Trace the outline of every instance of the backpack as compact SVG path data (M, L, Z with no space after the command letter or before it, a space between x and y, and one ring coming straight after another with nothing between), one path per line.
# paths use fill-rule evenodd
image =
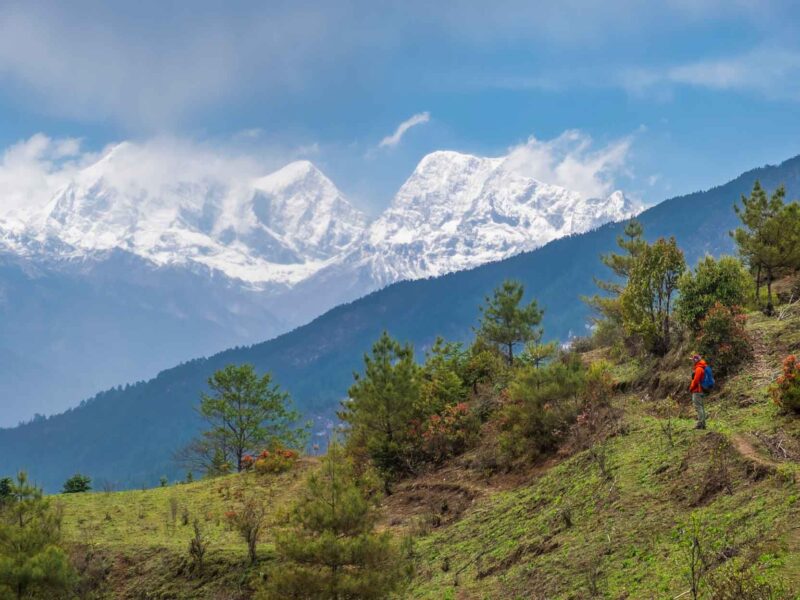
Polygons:
M714 386L715 382L713 374L711 367L707 365L704 369L704 374L703 378L701 382L701 386L704 392L710 391Z

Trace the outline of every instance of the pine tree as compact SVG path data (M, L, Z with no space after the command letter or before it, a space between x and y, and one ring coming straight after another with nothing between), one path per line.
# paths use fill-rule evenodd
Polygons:
M348 393L349 399L343 403L339 417L349 425L350 432L349 443L366 451L369 456L385 476L389 477L411 470L414 459L409 437L411 423L418 416L420 391L420 368L415 361L413 349L410 345L403 345L391 338L386 331L373 346L371 354L364 356L364 373L354 375L355 381Z
M647 246L646 242L643 238L643 228L639 220L633 219L626 224L622 235L617 237L617 245L624 253L609 253L601 256L601 262L611 270L616 279L611 281L595 279L595 283L603 293L584 298L584 301L598 313L597 320L607 319L619 324L621 323L621 309L619 298L625 287L630 276L637 257L642 253Z
M419 402L419 411L430 414L439 412L449 405L464 401L467 397L468 389L464 380L465 376L467 356L460 343L446 342L440 337L435 340L433 347L426 354L426 360L422 367Z
M785 189L781 185L770 198L757 180L749 197L741 196L742 207L734 207L743 225L731 233L736 242L742 259L750 268L755 280L755 300L760 303L760 289L763 281L767 284L767 303L764 310L768 314L773 314L772 283L781 271L790 268L797 268L800 263L800 207L794 202L785 205Z
M318 472L309 477L305 489L290 514L290 527L277 535L275 546L279 561L270 572L265 586L257 597L263 599L313 598L334 600L345 599L385 599L398 590L403 581L404 571L401 552L389 532L375 533L378 498L368 475L358 475L351 459L347 457L339 444L333 442Z
M289 408L289 396L272 383L270 373L259 377L252 365L245 364L240 366L230 365L216 372L207 382L212 391L212 395L203 394L199 410L201 416L208 422L210 429L205 432L202 440L198 445L204 456L211 456L211 467L216 468L220 466L218 459L221 451L227 461L229 451L238 472L243 468L242 459L246 453L254 452L265 446L274 444L301 447L305 441L306 429L294 427L300 415Z
M10 500L3 504L0 510L0 597L19 598L50 598L69 588L74 580L74 573L64 551L59 547L60 537L60 517L43 496L41 489L30 484L25 473L21 472L11 486Z
M491 343L495 344L503 350L509 365L513 365L514 357L514 347L518 344L541 339L542 331L536 327L541 323L543 311L539 309L535 299L525 306L521 305L524 294L524 288L521 283L511 280L507 280L499 287L495 289L492 297L487 297L485 305L480 308L481 318L476 334L480 337Z
M0 508L2 508L3 504L11 499L12 491L13 480L9 477L0 478Z

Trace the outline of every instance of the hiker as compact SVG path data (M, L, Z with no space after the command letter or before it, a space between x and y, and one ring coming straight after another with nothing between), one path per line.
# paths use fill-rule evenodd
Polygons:
M695 354L692 358L694 366L692 381L689 388L692 395L692 400L697 413L697 420L696 429L706 429L706 413L704 404L704 400L706 395L714 385L713 375L710 366L702 358L699 354Z

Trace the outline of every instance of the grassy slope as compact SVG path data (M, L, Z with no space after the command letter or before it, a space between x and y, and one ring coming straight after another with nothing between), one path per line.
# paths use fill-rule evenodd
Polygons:
M146 490L65 495L59 496L57 502L63 508L65 537L82 551L102 554L112 565L110 583L114 598L246 598L249 580L258 574L258 569L249 569L246 548L238 534L226 523L225 512L236 509L245 493L259 495L270 508L270 517L276 517L295 495L313 461L305 458L293 471L285 474L261 476L246 474ZM201 578L190 573L187 548L193 535L192 522L196 519L209 544L208 566ZM268 558L272 554L271 537L267 528L259 550L260 559ZM176 506L174 523L172 505Z
M599 586L605 598L673 598L687 590L679 532L695 513L707 529L706 539L739 555L737 560L756 558L769 579L783 578L800 590L800 507L797 484L800 462L775 459L753 433L800 435L799 420L781 416L767 397L767 387L777 373L783 354L800 346L800 318L781 323L755 316L750 324L760 351L754 363L731 380L709 402L711 419L708 432L695 431L691 419L678 419L672 448L661 428L664 421L651 416L653 402L643 402L640 393L617 398L625 409L623 433L607 441L612 480L604 479L587 452L573 456L528 485L494 496L453 526L421 540L418 547L425 567L411 589L415 598L580 598L589 596L591 572L599 572ZM733 493L710 484L721 464L728 467ZM567 528L561 515L567 509L573 523ZM712 458L716 447L722 457L716 464Z
M767 577L784 579L800 590L800 493L797 486L800 463L771 453L762 440L765 435L784 434L791 454L791 440L800 437L800 420L779 415L767 396L767 387L777 374L782 356L800 347L800 316L780 322L753 316L750 326L757 342L757 358L708 401L711 418L708 432L693 431L690 408L684 406L684 418L675 421L674 443L670 446L661 428L665 421L652 415L659 394L646 400L638 391L620 395L615 402L624 409L622 433L606 441L611 478L602 478L596 462L585 452L569 457L505 491L454 479L452 469L441 471L439 485L446 483L449 494L460 485L471 490L464 514L424 533L417 541L418 573L405 595L417 598L587 598L594 578L604 598L673 598L688 589L683 574L680 530L694 513L706 528L704 539L737 560L756 560ZM275 478L236 477L153 490L63 497L67 538L77 542L88 542L116 557L111 581L118 598L235 598L256 571L247 572L244 546L225 525L223 515L236 502L236 489L261 488L278 515L293 495L303 476L297 472ZM205 579L195 580L185 573L185 555L192 527L180 525L182 507L198 518L211 541L211 566ZM425 487L431 488L438 474L428 475L422 480L405 484L416 494L387 503L387 522L396 525L404 521L394 511L425 500ZM661 373L661 381L683 381L685 370ZM170 499L174 496L179 505L177 526L170 525ZM634 378L638 369L624 364L619 372ZM731 486L731 494L719 482L726 470ZM272 554L267 538L261 549L264 559Z

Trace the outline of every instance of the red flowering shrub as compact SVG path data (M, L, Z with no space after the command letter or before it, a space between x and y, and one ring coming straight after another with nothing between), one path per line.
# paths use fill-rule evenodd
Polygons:
M795 355L790 355L783 361L783 372L778 378L770 390L774 402L785 411L789 412L800 413L800 365Z
M425 423L421 433L424 453L434 462L440 462L451 456L464 452L476 434L479 426L478 420L470 411L466 403L460 402L445 407L441 413L431 415Z
M751 357L752 351L750 339L745 329L746 316L739 307L728 307L717 302L708 312L701 322L699 334L697 338L698 348L703 357L709 362L717 375L724 376L733 372L743 362Z
M263 450L255 461L255 469L258 474L273 474L285 472L291 469L299 457L298 451L278 447L272 450Z
M248 470L252 468L255 463L255 458L251 455L248 454L243 456L241 462L242 466L242 470Z

